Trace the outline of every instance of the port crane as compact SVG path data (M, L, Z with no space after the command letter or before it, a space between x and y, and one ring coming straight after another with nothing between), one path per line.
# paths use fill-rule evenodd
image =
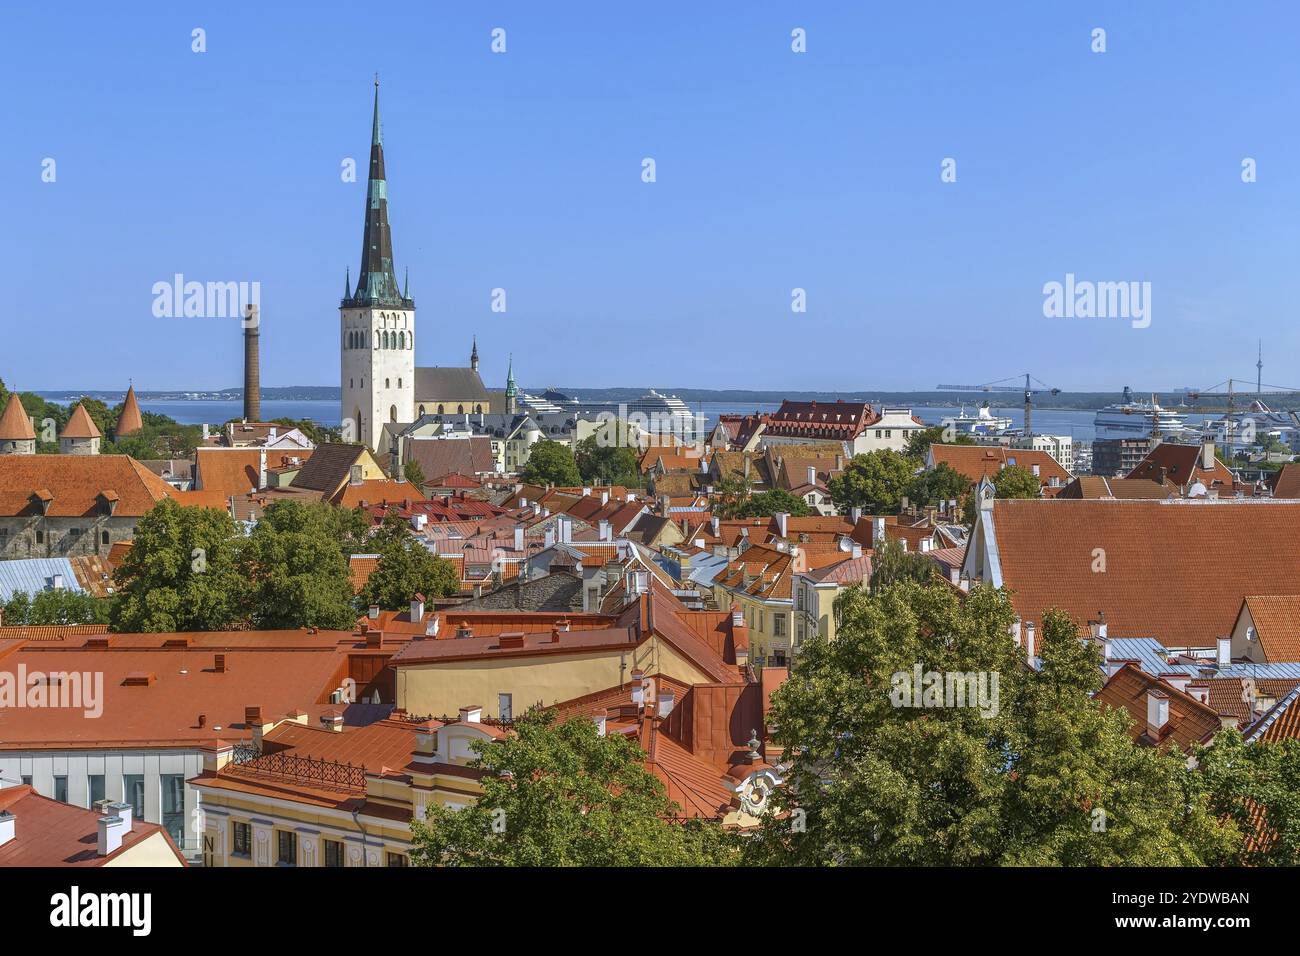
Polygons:
M1054 396L1060 393L1061 389L1049 386L1028 373L1024 373L1023 395L1024 399L1024 436L1027 440L1032 437L1032 406L1033 394L1046 393ZM1019 379L1019 375L993 382L977 385L938 385L935 389L943 391L1022 392L1022 388L1017 384L1008 384Z
M1237 416L1249 412L1249 403L1254 400L1263 401L1264 397L1295 399L1300 396L1300 389L1271 385L1266 391L1257 377L1256 392L1241 391L1236 388L1237 383L1249 385L1248 380L1229 378L1226 382L1222 382L1203 390L1188 390L1185 398L1195 404L1177 406L1178 411L1201 414L1218 414L1224 416L1229 443L1234 430ZM1294 409L1285 409L1286 413L1300 430L1300 414ZM1246 407L1238 407L1237 399L1246 395Z

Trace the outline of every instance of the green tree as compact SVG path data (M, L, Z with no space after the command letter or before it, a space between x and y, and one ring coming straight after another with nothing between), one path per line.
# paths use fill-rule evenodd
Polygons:
M531 446L529 458L521 473L522 480L529 483L543 485L549 484L566 487L579 486L582 480L572 452L568 446L549 439L542 439Z
M918 466L915 460L888 448L854 456L840 474L831 479L828 486L833 500L843 514L853 507L857 507L869 514L897 513L914 480Z
M964 433L957 433L954 428L951 433L945 435L949 427L942 425L936 425L912 433L907 439L904 454L924 462L930 446L935 443L965 445L975 445L974 439Z
M121 632L159 632L227 629L241 621L242 591L248 586L237 566L237 555L242 539L232 518L222 510L181 506L171 499L164 499L143 516L137 524L134 539L114 577L118 590L109 619L113 630Z
M601 435L593 434L579 442L575 455L576 464L583 483L593 485L597 484L614 485L637 488L645 484L640 472L637 455L627 444L611 443Z
M316 626L329 629L351 629L358 615L348 569L348 552L356 540L355 513L326 504L283 501L270 504L240 550L239 567L246 581L244 613L254 627L270 629Z
M728 474L721 477L714 485L714 495L712 501L712 511L721 519L731 519L740 517L751 495L751 481L742 474Z
M875 545L872 557L872 575L870 583L872 591L878 591L888 586L904 581L927 583L938 579L940 571L938 564L923 553L904 551L899 542L886 540Z
M1002 469L993 479L996 497L1004 499L1023 499L1040 497L1042 486L1039 478L1035 477L1029 470L1015 465L1010 465Z
M934 504L951 500L960 500L968 493L970 485L969 480L946 463L940 463L934 469L923 471L917 475L909 489L908 496L910 500L920 505Z
M733 517L742 518L767 517L783 512L795 517L809 516L811 510L803 498L782 489L774 489L769 491L759 493L754 495L740 505Z
M0 617L6 626L24 625L31 626L42 625L107 624L109 619L110 604L108 600L95 598L88 594L64 589L53 589L39 592L34 597L23 590L14 592L1 610Z
M406 481L410 483L417 489L422 487L426 479L422 469L418 461L412 459L403 466L403 475Z
M1136 747L1126 731L1127 714L1103 711L1091 695L1101 680L1096 650L1083 645L1066 618L1047 615L1039 670L1032 669L1008 635L1015 615L1007 593L979 586L962 598L951 587L902 582L872 592L850 588L836 602L840 624L833 643L819 637L806 641L789 678L775 695L769 722L793 763L775 797L779 810L800 810L798 828L782 812L769 816L748 849L756 861L808 865L965 865L1150 863L1195 864L1212 858L1231 842L1231 830L1212 814L1180 752ZM945 675L984 674L979 706L946 706L943 690L916 701L910 692L920 667L924 686L944 686Z
M560 722L550 711L534 711L515 722L512 733L498 740L471 744L478 755L470 765L483 769L482 794L476 803L458 811L431 803L425 821L414 820L411 858L414 865L555 867L692 866L729 863L738 859L734 841L715 823L672 821L682 810L666 796L662 783L644 767L644 756L635 742L621 735L600 736L592 720L579 717Z
M360 603L364 606L376 604L387 610L399 610L408 606L412 597L419 592L429 599L454 595L461 584L454 564L437 556L412 536L400 515L390 511L371 542L371 549L381 557L360 596Z
M1252 866L1300 866L1300 740L1292 738L1277 742L1257 742L1247 746L1237 730L1223 730L1216 735L1210 746L1199 748L1196 753L1201 778L1213 812L1232 821L1243 838L1217 861L1225 865Z

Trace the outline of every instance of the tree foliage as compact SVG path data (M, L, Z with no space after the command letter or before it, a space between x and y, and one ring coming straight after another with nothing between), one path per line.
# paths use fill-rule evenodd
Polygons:
M529 458L521 472L522 481L534 484L568 487L580 485L582 480L572 452L568 446L549 439L542 439L531 446Z
M962 600L950 587L903 582L872 592L851 588L836 601L840 623L834 643L816 637L806 642L785 685L776 693L770 721L794 762L775 800L798 815L771 815L748 851L759 862L812 865L1034 865L1195 864L1215 859L1233 842L1234 829L1215 815L1180 753L1133 745L1125 711L1101 709L1091 695L1101 682L1098 655L1063 614L1049 613L1042 622L1041 669L1032 670L1008 635L1015 613L1006 593L979 586ZM912 707L899 690L916 676L920 672L983 674L984 688L998 687L980 706L943 706L943 695Z
M638 456L626 443L610 442L601 435L593 434L578 443L575 458L581 481L586 484L618 485L635 488L643 487L644 483L640 470Z
M1041 497L1041 481L1027 469L1016 465L1011 465L1002 469L992 480L997 498L1010 499L1024 499Z
M0 620L7 626L25 625L29 626L46 625L105 624L109 621L110 602L81 592L61 588L37 592L34 596L24 591L15 591L0 610Z
M945 436L949 426L937 425L913 432L907 439L904 454L923 462L926 458L930 446L935 443L945 444L972 445L976 444L973 438L965 434L954 432Z
M662 783L646 769L637 743L621 735L600 736L592 720L579 717L560 722L551 711L533 711L515 722L512 733L496 741L471 744L478 755L470 765L484 769L483 792L475 804L458 810L431 803L426 819L413 821L412 862L416 865L485 866L696 866L734 862L737 857L734 842L714 823L674 821L682 810L667 797Z
M1300 866L1300 740L1292 738L1277 742L1257 742L1247 746L1237 730L1223 730L1218 733L1210 746L1199 748L1195 756L1214 812L1232 820L1244 838L1217 862L1227 865L1252 866Z
M914 482L919 463L914 459L888 448L854 456L839 475L832 478L828 485L833 501L843 514L853 507L857 507L870 514L891 514L900 511L902 498L907 496Z
M115 631L146 632L228 629L240 621L249 585L236 564L241 537L232 518L225 511L182 506L166 498L142 517L136 526L134 542L114 576L118 591L109 620Z
M437 556L411 535L406 524L396 512L390 512L369 545L380 557L360 596L361 605L377 605L386 610L398 610L407 607L414 594L422 594L428 599L451 596L459 590L460 580L455 565Z
M938 504L950 500L960 500L968 493L970 484L969 480L946 463L940 463L933 469L923 471L916 476L909 489L908 497L913 502L920 505Z
M782 489L772 489L772 490L755 494L739 505L733 517L740 518L769 517L778 513L786 513L794 517L803 517L811 514L811 510L803 498Z

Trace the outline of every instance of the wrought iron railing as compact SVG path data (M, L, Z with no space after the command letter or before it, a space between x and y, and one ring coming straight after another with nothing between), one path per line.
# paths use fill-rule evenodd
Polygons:
M237 774L255 776L265 776L298 783L351 792L364 793L366 789L366 768L362 766L295 755L288 751L262 753L256 744L240 744L234 746L231 762L226 769Z

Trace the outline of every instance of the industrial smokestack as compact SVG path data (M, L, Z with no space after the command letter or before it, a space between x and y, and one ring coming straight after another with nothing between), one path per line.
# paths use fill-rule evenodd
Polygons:
M244 332L244 368L243 417L246 421L257 422L261 420L260 411L260 379L259 336L260 314L258 304L245 305Z

